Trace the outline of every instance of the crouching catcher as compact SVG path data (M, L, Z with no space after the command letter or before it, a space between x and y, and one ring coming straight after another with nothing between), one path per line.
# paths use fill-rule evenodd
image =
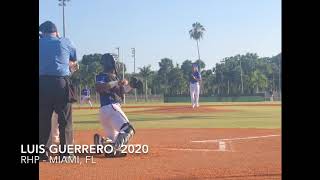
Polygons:
M121 149L123 145L127 145L135 133L135 129L129 121L127 117L124 113L121 108L121 103L123 102L124 94L129 92L135 88L142 88L142 81L134 77L131 78L129 83L126 79L120 80L117 76L117 72L116 68L115 61L112 55L107 53L103 55L101 60L104 70L96 76L96 90L100 95L100 120L102 125L105 132L105 137L103 137L98 134L94 134L94 144L98 145L100 144L104 145L111 144L113 148L113 153L106 154L105 153L106 157L123 156L127 155L121 153Z

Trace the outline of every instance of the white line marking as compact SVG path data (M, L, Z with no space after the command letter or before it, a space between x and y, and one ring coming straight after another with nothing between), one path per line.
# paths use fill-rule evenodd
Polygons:
M197 149L183 148L161 148L167 150L182 151L196 151L205 152L209 152L224 151L229 151L227 150L213 149Z
M192 141L190 142L198 143L213 142L228 141L239 140L254 139L266 138L271 137L277 137L282 135L266 135L264 136L258 136L244 137L238 138L222 139L208 140Z

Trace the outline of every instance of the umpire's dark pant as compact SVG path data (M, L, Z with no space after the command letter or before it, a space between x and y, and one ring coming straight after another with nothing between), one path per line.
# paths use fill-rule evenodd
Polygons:
M51 119L54 110L58 114L59 134L60 142L61 146L66 144L66 139L69 141L68 144L72 144L73 137L72 126L72 104L68 102L68 90L67 83L64 77L44 76L40 76L39 81L39 144L42 144L46 145L51 132Z

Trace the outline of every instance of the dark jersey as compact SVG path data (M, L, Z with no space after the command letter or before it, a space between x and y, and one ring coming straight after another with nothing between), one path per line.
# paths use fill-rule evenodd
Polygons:
M195 73L194 71L191 75L190 73L190 81L189 79L190 83L192 83L193 84L199 82L193 78L193 76L196 77L196 78L201 80L201 75L197 70Z
M119 94L117 94L116 87L112 88L105 92L101 93L100 94L100 101L101 107L107 105L115 103L122 103L122 99ZM107 83L113 81L118 81L118 78L113 74L101 73L96 76L96 84L103 83L101 84Z

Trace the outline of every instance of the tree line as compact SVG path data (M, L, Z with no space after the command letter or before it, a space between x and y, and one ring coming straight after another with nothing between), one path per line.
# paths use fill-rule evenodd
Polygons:
M128 79L132 76L140 77L144 83L144 88L137 90L137 94L143 94L146 96L153 94L160 94L174 96L189 96L189 77L192 67L192 63L197 63L200 68L202 77L201 88L201 96L230 96L253 95L266 92L281 92L281 53L272 57L260 57L255 53L248 53L241 55L240 54L233 56L224 58L213 67L206 67L206 64L201 60L194 61L188 60L183 61L182 64L174 64L172 59L167 58L163 58L158 62L159 70L152 70L150 65L148 65L138 68L138 73L126 73L126 66L120 62L117 62L117 67L119 78L122 78L123 67L125 74L125 78ZM91 54L87 55L84 55L81 61L79 62L80 70L74 73L71 78L73 83L79 90L87 86L89 88L94 89L95 79L95 75L102 71L102 66L100 62L102 54Z

